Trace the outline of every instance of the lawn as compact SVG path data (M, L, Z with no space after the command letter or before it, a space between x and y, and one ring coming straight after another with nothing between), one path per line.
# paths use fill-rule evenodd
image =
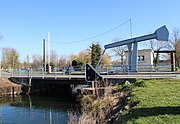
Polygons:
M132 94L131 103L135 103L137 104L128 111L130 112L125 112L121 122L119 123L135 124L133 123L140 124L180 124L180 80L174 79L153 79L151 80L137 80L135 84L132 87Z

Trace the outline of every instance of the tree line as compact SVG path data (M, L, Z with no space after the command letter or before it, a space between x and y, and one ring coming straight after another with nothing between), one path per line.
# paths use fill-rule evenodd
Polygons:
M56 51L57 50L51 50L50 55L51 61L51 65L55 67L68 66L82 66L88 63L94 66L96 66L97 63L100 58L101 55L103 50L98 42L93 44L91 44L88 48L81 51L80 51L78 55L71 54L68 56L59 56ZM31 63L30 61L30 57L28 54L23 62L20 62L20 57L18 51L14 48L1 48L1 68L5 69L12 68L18 68L27 69L30 67L42 67L43 59L42 60L42 55L36 54L32 55L31 58ZM176 51L176 61L177 67L180 67L180 34L179 29L175 28L173 31L168 42L152 40L150 40L144 43L146 46L146 48L150 48L150 49L158 51L165 50L171 50ZM119 47L113 48L112 51L115 54L113 55L118 57L118 59L113 61L112 60L109 54L106 52L102 59L100 63L101 66L108 66L111 64L124 64L125 58L125 51L127 50L127 46L121 46ZM160 54L153 54L155 64L158 64ZM112 41L115 42L120 40L116 39ZM0 36L0 40L4 37Z
M87 49L80 51L78 55L71 54L68 56L59 56L56 51L57 50L51 50L50 54L51 62L50 61L51 66L55 67L74 66L82 66L86 64L87 63L91 64L94 66L96 65L101 55L102 49L99 43L98 43L90 45ZM42 55L36 54L32 55L31 58L31 63L30 61L30 57L28 54L23 62L20 61L20 57L18 51L14 48L2 48L1 51L2 56L1 61L1 68L5 69L16 68L27 69L31 67L34 68L42 67L43 60ZM111 63L111 58L108 53L106 53L103 58L100 64L103 65L110 65Z

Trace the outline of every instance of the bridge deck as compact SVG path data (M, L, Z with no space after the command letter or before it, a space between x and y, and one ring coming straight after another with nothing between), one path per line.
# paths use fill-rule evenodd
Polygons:
M160 78L179 78L180 80L180 73L174 72L163 72L159 73L153 72L155 73L150 72L152 73L133 73L117 75L100 75L104 78L110 79L114 79L131 78L143 79ZM59 80L85 80L85 75L61 75L47 74L45 75L39 74L37 75L30 75L32 76L24 75L18 75L8 76L11 77L27 78L31 77L33 79L42 79Z

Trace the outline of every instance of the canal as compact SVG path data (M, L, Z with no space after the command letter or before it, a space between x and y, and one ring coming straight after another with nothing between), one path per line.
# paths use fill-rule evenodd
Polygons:
M14 97L10 96L6 96L0 97L0 124L67 124L68 122L68 111L71 111L74 107L75 109L76 103L72 100L67 99L63 98L54 96L42 96L44 95L38 96L40 95L32 96L26 96L28 95L22 96L21 95Z

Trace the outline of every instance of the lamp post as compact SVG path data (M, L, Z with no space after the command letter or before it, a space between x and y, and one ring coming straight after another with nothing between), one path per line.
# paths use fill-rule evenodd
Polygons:
M48 32L48 73L51 73L50 58L50 32Z

